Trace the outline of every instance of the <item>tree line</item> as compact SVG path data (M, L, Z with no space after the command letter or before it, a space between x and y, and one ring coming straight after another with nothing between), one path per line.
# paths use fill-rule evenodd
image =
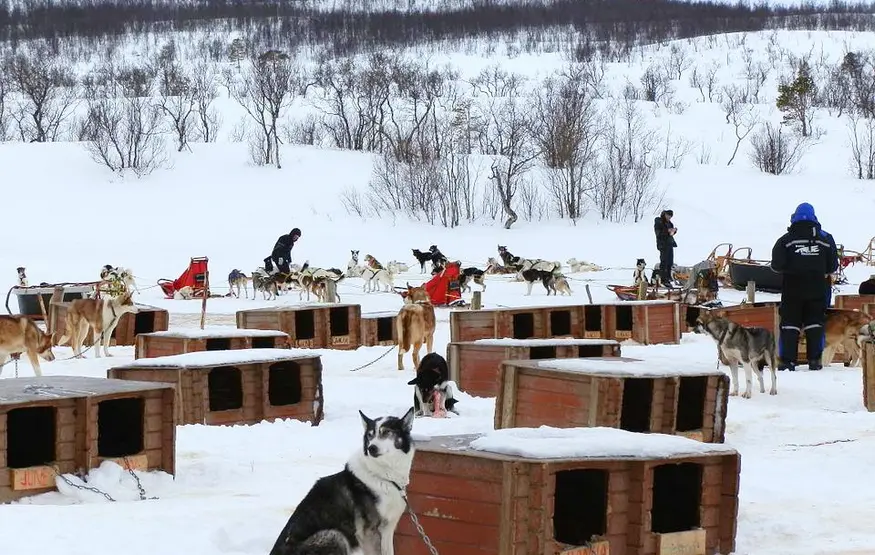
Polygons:
M319 44L328 46L334 54L349 54L381 47L406 46L425 42L528 32L534 36L558 28L574 28L597 42L617 42L627 45L730 32L750 32L768 29L838 29L875 30L875 7L836 1L824 6L775 7L709 0L693 3L681 0L558 0L545 4L523 2L483 3L441 11L399 10L376 10L346 2L338 9L328 10L302 3L276 1L246 2L239 0L202 0L171 2L155 0L93 0L87 3L72 1L23 0L19 2L0 4L0 40L12 42L31 39L91 38L151 32L215 29L218 24L227 31L272 33L290 47L302 44Z

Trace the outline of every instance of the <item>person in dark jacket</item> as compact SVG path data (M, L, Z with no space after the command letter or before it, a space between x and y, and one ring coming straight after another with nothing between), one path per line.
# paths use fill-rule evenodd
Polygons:
M301 232L299 228L293 228L290 233L280 236L277 240L270 256L264 259L265 269L269 272L273 272L274 263L279 272L286 274L290 273L291 252L295 243L301 236Z
M861 283L858 289L858 295L875 295L875 275L871 275L869 279L866 280Z
M815 216L814 208L809 203L801 203L792 215L788 232L778 239L773 248L771 266L773 270L783 275L781 302L779 311L781 320L779 347L782 359L780 369L795 370L798 354L798 345L800 334L804 330L806 338L808 366L810 370L818 370L822 368L823 337L829 284L828 276L838 270L837 249L831 236L822 234L822 229Z
M660 255L659 274L661 282L667 287L672 288L672 267L674 263L674 248L678 246L673 236L677 233L677 228L672 224L673 210L664 210L654 221L654 231L656 238L656 245Z

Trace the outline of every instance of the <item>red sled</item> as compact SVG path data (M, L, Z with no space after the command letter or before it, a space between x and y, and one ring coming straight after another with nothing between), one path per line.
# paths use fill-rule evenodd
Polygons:
M197 298L201 298L208 292L206 287L208 268L208 257L196 257L191 259L189 267L185 270L179 278L175 280L163 279L158 280L158 284L164 293L167 299L173 299L176 292L185 287L190 287L192 290L192 297Z

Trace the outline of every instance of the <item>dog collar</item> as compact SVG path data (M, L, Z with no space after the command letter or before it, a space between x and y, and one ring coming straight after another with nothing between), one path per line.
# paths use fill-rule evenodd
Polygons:
M394 486L401 494L406 496L406 493L405 488L401 487L399 484L392 480L388 480L388 482Z

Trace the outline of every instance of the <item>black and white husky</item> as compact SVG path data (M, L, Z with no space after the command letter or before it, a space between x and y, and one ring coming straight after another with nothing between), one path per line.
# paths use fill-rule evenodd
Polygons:
M341 472L319 479L298 505L279 536L269 555L394 555L393 537L395 529L406 508L405 488L407 487L415 449L411 435L415 409L411 408L402 418L390 416L371 419L359 410L364 428L362 448L351 457Z
M459 414L455 407L457 401L455 397L455 383L449 380L449 372L447 361L439 353L429 353L423 357L417 369L416 377L407 384L414 386L414 408L416 415L427 416L445 416L447 411Z

